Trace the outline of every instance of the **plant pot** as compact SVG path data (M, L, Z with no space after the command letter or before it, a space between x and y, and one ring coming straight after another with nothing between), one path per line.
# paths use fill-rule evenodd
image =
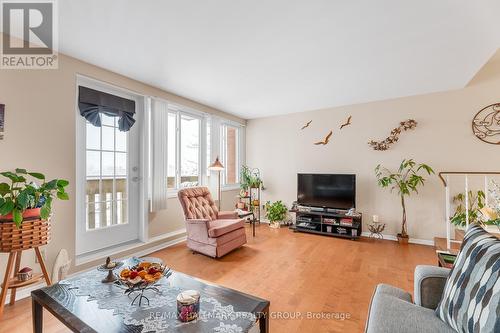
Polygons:
M399 244L406 245L408 244L409 238L408 236L403 237L401 234L397 234L397 236Z
M39 220L24 221L19 228L12 222L6 222L0 223L0 233L3 237L0 237L0 252L11 252L25 250L45 245L50 241L50 222L37 219Z
M33 209L28 209L24 211L22 215L23 217L23 221L28 220L35 220L40 218L40 212L41 208L31 208ZM0 222L12 222L13 220L13 213L4 216L0 216Z
M280 221L270 221L269 226L272 228L276 228L274 229L280 228Z

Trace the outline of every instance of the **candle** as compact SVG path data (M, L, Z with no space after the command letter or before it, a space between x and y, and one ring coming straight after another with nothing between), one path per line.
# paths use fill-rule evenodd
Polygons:
M378 223L379 221L379 216L377 215L373 215L373 222Z
M178 319L182 322L188 322L198 318L199 311L200 307L200 292L193 290L188 290L180 293L177 297L177 313Z

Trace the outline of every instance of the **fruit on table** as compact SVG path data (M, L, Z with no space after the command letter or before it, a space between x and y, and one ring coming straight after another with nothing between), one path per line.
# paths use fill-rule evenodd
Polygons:
M137 265L133 267L124 269L120 273L121 279L133 284L137 284L141 282L145 282L149 284L157 281L163 277L163 272L165 269L165 267L158 263L142 262Z

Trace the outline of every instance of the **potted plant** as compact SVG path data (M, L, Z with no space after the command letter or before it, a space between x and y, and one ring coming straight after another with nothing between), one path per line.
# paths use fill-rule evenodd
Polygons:
M241 170L240 185L241 190L247 192L252 188L257 188L262 187L263 183L262 179L260 177L260 173L258 169L251 170L248 166L244 165L243 165Z
M13 222L19 229L24 219L40 219L45 220L49 218L52 210L52 203L55 197L61 200L68 200L69 198L65 190L69 183L67 180L57 179L46 181L45 175L35 172L29 172L24 169L16 169L15 172L0 172L0 175L6 178L7 182L0 182L0 222Z
M485 193L480 190L474 193L471 189L468 193L468 199L469 207L468 209L469 223L474 223L483 224L481 210L485 205ZM464 228L466 226L467 214L465 206L465 193L460 193L452 198L454 204L457 205L454 213L450 220L451 223L460 228Z
M425 179L420 174L425 171L429 176L434 173L433 169L429 166L425 164L418 164L412 159L404 159L401 163L397 171L393 172L379 165L375 169L375 173L378 180L378 185L384 188L390 188L392 193L395 189L400 198L402 207L402 221L401 232L397 234L398 240L401 244L408 244L407 221L405 196L410 196L411 193L418 193L417 188L425 183Z
M268 201L265 206L266 210L266 217L269 221L270 223L270 227L275 228L279 228L281 224L281 222L285 220L287 213L287 209L286 205L281 202L283 201L277 201L273 203L272 203Z

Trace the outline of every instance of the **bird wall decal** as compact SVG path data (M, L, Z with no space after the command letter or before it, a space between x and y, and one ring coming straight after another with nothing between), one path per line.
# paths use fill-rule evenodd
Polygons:
M302 126L301 130L305 129L305 128L309 127L309 126L312 122L312 120L311 120L308 122L303 126Z
M352 116L349 116L346 122L340 126L340 129L342 129L347 126L351 125Z
M323 141L315 142L314 145L326 145L328 144L331 137L333 133L333 131L330 131Z

